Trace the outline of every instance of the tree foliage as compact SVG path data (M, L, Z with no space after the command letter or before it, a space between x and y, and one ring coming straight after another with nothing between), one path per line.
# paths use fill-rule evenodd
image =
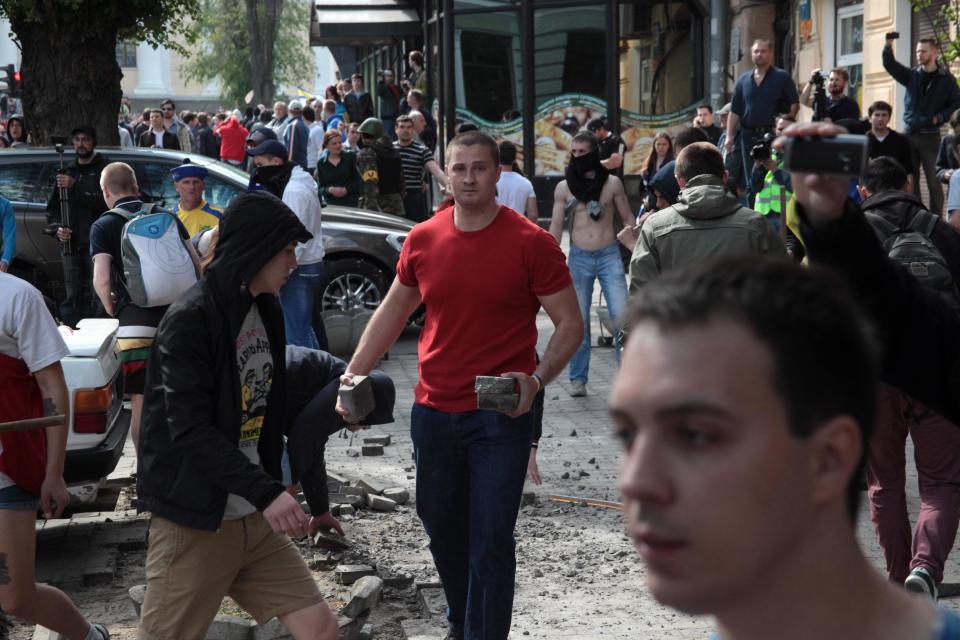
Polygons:
M314 57L309 45L310 7L304 0L202 0L200 14L194 29L199 41L180 71L189 79L203 83L216 80L220 83L221 99L226 103L241 107L247 92L254 90L253 104L272 101L282 85L296 85L310 82L314 72Z
M960 59L960 41L950 34L960 34L960 0L949 0L943 4L935 3L931 0L910 0L911 6L915 14L923 15L932 25L935 37L940 44L941 57L949 64Z
M92 124L98 131L101 144L118 144L117 115L120 105L122 72L114 57L118 40L144 41L154 46L164 46L184 53L194 37L188 25L199 11L199 0L0 0L0 14L9 20L22 56L23 100L27 126L35 141L46 144L50 135L64 135L80 123Z

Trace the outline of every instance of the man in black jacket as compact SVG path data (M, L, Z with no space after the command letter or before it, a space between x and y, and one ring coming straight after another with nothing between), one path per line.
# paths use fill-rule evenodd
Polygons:
M70 326L75 326L80 319L99 313L99 305L92 291L93 268L89 250L90 228L94 221L107 209L100 186L100 176L103 169L110 161L96 151L97 133L91 125L81 125L71 132L76 157L57 178L56 183L47 205L47 221L56 226L57 238L62 242L70 241L69 259L64 260L65 298L59 309L62 321ZM60 187L66 188L70 227L62 225Z
M940 142L940 128L960 105L960 90L954 77L947 68L938 63L939 47L936 41L930 38L923 38L917 44L915 53L917 66L909 69L895 59L892 47L893 40L888 39L882 53L883 66L892 77L906 88L904 103L904 120L907 135L914 147L916 160L914 174L914 193L919 195L919 173L922 166L930 193L930 210L939 216L943 211L943 191L936 175L935 162Z
M197 152L205 156L218 160L220 157L220 141L216 136L210 126L209 118L209 114L205 112L201 112L197 115L198 125L196 134L197 138Z
M152 513L146 568L147 585L139 638L202 638L227 592L261 624L277 616L295 638L336 638L337 626L297 548L286 538L333 525L328 512L309 519L295 499L283 489L281 465L287 396L284 324L277 294L296 263L295 246L313 237L281 200L263 191L238 195L224 213L214 257L200 281L166 311L149 359L139 460L138 509Z
M912 542L904 495L904 449L907 429L879 420L868 458L871 509L891 579L904 581L906 588L936 598L945 560L955 540L960 512L960 421L960 316L943 298L922 285L909 272L886 257L869 224L856 205L847 199L848 177L794 173L793 181L802 233L810 261L835 268L847 278L859 300L877 326L884 353L880 410L910 412L917 420L908 427L915 446L921 502L921 509ZM829 124L816 123L791 127L786 136L833 136L845 130ZM932 429L930 422L936 418L940 420Z
M149 121L150 125L148 129L142 133L138 141L138 146L143 147L147 147L179 150L181 147L177 135L167 130L164 125L163 112L159 109L152 109L150 112Z

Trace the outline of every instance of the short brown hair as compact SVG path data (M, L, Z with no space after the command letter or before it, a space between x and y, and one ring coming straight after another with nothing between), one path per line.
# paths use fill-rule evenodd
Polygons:
M100 180L101 189L107 189L114 194L119 195L135 195L139 194L139 188L134 170L128 164L121 162L113 162L104 167L101 173Z
M845 68L841 67L834 67L830 72L831 74L835 74L843 78L844 82L849 82L849 73Z
M592 132L586 131L581 131L574 136L571 143L584 142L589 143L591 147L591 152L598 149L598 139Z
M395 120L395 126L404 123L409 123L412 127L413 123L413 120L411 116L407 114L398 116Z
M335 129L331 129L326 131L324 135L322 147L325 149L330 141L334 139L342 140L341 133Z
M151 116L155 113L160 114L161 118L163 115L163 111L159 108L153 108L149 110L150 112L150 116Z
M939 44L937 40L933 38L928 37L926 38L921 38L918 42L918 44L926 44L935 48L939 49Z
M714 144L707 142L695 142L685 147L676 158L675 175L687 181L699 175L710 175L720 178L724 177L724 164L722 155Z
M481 146L486 147L490 153L494 165L500 165L500 157L499 148L496 141L489 135L479 130L474 130L456 135L448 144L446 150L446 157L448 162L453 149L458 147Z

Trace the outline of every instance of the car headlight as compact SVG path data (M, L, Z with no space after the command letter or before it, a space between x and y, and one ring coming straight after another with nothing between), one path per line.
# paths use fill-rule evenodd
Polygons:
M406 234L398 234L392 233L386 235L385 239L388 244L398 252L400 252L402 248L403 243L406 237Z

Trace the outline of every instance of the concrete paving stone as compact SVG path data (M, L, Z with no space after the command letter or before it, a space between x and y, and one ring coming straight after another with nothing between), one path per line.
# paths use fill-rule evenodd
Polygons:
M361 449L362 455L367 457L374 456L380 456L384 455L384 447L380 445L363 445Z
M365 498L368 492L365 488L358 486L354 486L346 485L339 491L344 495L352 495L361 496Z
M402 505L407 503L409 499L409 493L405 488L398 487L386 489L383 493L383 497L393 500L398 505Z
M378 495L383 493L384 490L395 485L387 484L384 480L377 478L373 478L368 476L364 476L355 481L355 486L363 488L369 493Z
M384 582L379 576L369 575L360 578L351 586L350 599L340 613L345 616L355 618L362 614L370 612L381 598Z
M146 587L145 585L135 585L128 590L128 595L132 603L138 618L140 615L142 605L145 597Z
M209 628L206 633L205 640L253 640L253 629L255 625L253 621L225 614L218 614Z
M362 577L367 576L375 575L376 571L372 566L366 565L339 565L335 568L334 572L338 582L344 585L351 585Z
M273 618L264 624L254 626L252 636L254 640L292 640L292 635L279 619Z
M504 394L509 395L515 394L517 385L516 379L508 377L490 376L477 376L475 380L475 391L477 395L491 394L498 395Z
M365 501L363 495L328 494L330 503L342 504L348 504L356 508L362 506Z
M353 516L356 512L355 506L350 505L341 505L339 512L339 516Z
M388 446L391 444L391 437L388 433L387 435L371 436L365 437L363 440L363 444L371 445L375 445Z
M477 408L484 410L511 411L516 408L519 401L519 394L512 393L508 394L498 394L486 393L477 395Z
M371 640L373 636L373 625L367 622L362 628L358 637L361 640Z
M444 591L442 587L417 588L417 593L423 608L432 615L445 615L447 604Z
M353 376L353 386L341 385L338 391L338 395L342 406L350 414L344 419L348 422L355 424L360 422L373 411L376 405L371 381L368 376Z
M65 637L54 631L48 629L39 625L37 625L32 636L32 640L68 640Z
M432 621L420 619L406 619L401 621L401 628L405 636L406 640L445 640L447 633L447 626L437 621Z
M380 495L368 494L367 499L367 506L373 510L387 512L393 511L396 509L397 503L391 499Z

